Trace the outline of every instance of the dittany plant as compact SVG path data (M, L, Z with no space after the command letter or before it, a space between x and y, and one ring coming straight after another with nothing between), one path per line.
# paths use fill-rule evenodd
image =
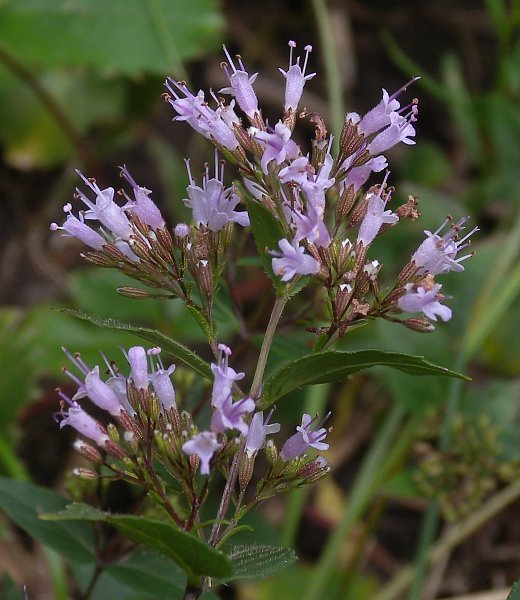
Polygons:
M108 514L85 504L74 504L51 518L106 521L126 538L153 548L178 564L187 573L184 598L199 598L208 587L243 575L244 556L250 557L251 576L265 574L254 570L255 558L270 554L279 567L294 557L277 548L228 546L227 539L244 528L239 521L271 496L320 481L330 470L326 458L329 413L323 416L303 414L292 435L280 436L280 425L273 420L273 404L302 386L342 379L352 372L381 364L413 374L459 375L414 356L377 350L346 351L333 349L352 329L380 318L422 333L431 333L437 320L448 321L452 315L436 277L461 270L470 253L462 253L477 227L463 235L467 216L453 222L450 216L433 232L426 229L424 240L392 279L380 282L385 257L372 255L373 240L406 219L416 220L420 216L414 196L395 204L384 152L401 143L414 144L418 99L401 104L411 82L391 95L384 89L380 102L366 114L348 113L336 144L321 116L300 106L303 87L316 74L307 72L311 46L305 46L303 56L295 57L296 44L291 41L288 68L279 70L285 80L285 98L280 119L272 125L265 120L253 87L257 74L249 75L240 57L231 57L225 46L223 68L230 84L216 93L192 92L184 82L167 79L165 98L172 108L177 127L191 127L214 146L214 164L205 164L199 181L193 164L186 160L188 183L184 204L192 210L192 223L167 223L151 196L152 192L138 184L125 166L119 168L126 187L117 194L78 172L81 181L72 203L65 204L66 221L50 228L80 239L88 248L82 256L96 267L117 269L141 285L117 289L129 298L183 302L206 337L211 363L188 347L158 331L125 325L93 316L77 315L103 325L130 330L151 342L148 347L136 345L123 351L117 363L103 355L99 365L88 364L78 355L64 351L72 366L63 370L75 386L76 392L58 391L62 406L56 417L60 428L70 426L81 435L74 446L91 465L74 470L79 479L98 481L122 480L142 489L142 500L131 515ZM233 369L233 352L219 337L214 309L218 298L241 267L232 248L240 240L240 252L257 250L260 264L274 286L272 310L252 373L245 373ZM315 294L294 322L303 322L316 339L296 360L279 364L266 375L267 360L282 314L291 315L289 300L304 289ZM175 368L166 355L194 372L204 382L197 410L190 412L185 398L176 391L171 378ZM298 144L297 124L309 120L314 132L311 140ZM226 184L225 163L233 167L236 179ZM209 499L217 499L214 515L208 520ZM364 189L374 173L380 182Z

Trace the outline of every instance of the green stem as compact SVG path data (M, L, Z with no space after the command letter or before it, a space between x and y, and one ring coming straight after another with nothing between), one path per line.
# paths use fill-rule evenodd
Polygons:
M281 317L283 310L288 299L288 296L277 296L264 337L259 356L251 388L251 397L256 398L260 390L261 385L270 349L278 323Z
M340 522L329 537L324 550L318 563L309 588L305 596L305 600L317 600L323 598L323 593L326 582L333 569L342 544L351 531L371 500L374 491L387 469L381 469L381 465L385 460L394 442L394 438L402 423L405 411L403 407L396 403L392 408L367 455L358 474L343 516Z
M520 497L520 482L515 482L492 497L478 510L471 514L468 518L451 528L429 551L427 557L427 562L431 566L438 562L448 553L452 551L455 547L472 534L480 527L511 503ZM392 600L400 596L412 582L415 566L408 566L400 571L372 600Z
M343 102L343 97L339 75L340 71L334 45L334 37L325 0L312 0L312 4L316 20L324 63L328 102L330 107L330 120L335 138L333 144L337 147L339 140L339 136L343 127L345 112Z

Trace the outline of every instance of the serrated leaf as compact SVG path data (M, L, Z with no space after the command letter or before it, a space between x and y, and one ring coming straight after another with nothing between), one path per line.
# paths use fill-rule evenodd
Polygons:
M180 76L181 61L206 54L209 48L216 47L223 21L218 11L215 0L122 0L19 0L2 4L0 15L0 39L19 59L50 68L65 65L96 68L113 73L135 76L144 72L163 75L174 71Z
M285 286L281 281L280 277L276 276L272 269L272 257L268 251L279 250L278 242L286 236L280 223L270 211L259 202L244 194L252 232L262 263L265 272L272 280L279 293L283 293Z
M46 521L62 521L71 520L75 521L80 520L94 521L105 520L106 517L106 513L87 504L83 503L73 503L67 505L63 510L52 513L45 513L40 515L39 518Z
M228 553L228 557L233 567L233 575L220 581L229 581L237 579L251 579L267 577L288 566L298 559L293 549L272 546L254 545L237 545L232 547Z
M65 508L69 501L55 493L51 491L29 483L0 478L0 507L7 515L13 521L35 539L61 553L71 561L79 563L94 563L95 555L92 530L88 523L56 522L47 522L40 519L39 514L59 511Z
M461 379L469 379L465 376L430 362L421 357L402 353L374 350L360 350L351 352L339 351L322 352L311 354L286 364L269 377L264 385L260 408L265 409L286 394L300 387L340 380L352 373L375 366L387 366L414 375L439 375L455 377Z
M85 320L102 327L130 332L141 338L158 345L163 350L170 353L173 356L207 379L212 379L212 375L210 367L206 362L193 351L166 335L154 329L130 325L111 318L103 318L70 309L61 309L60 312Z

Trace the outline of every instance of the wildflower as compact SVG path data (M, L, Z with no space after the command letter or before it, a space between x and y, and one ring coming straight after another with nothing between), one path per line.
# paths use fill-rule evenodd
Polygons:
M301 426L297 426L297 433L290 437L285 443L281 450L280 455L283 461L287 461L302 455L311 447L320 450L324 450L328 449L329 445L323 441L329 431L324 428L318 428L323 421L319 424L314 425L314 429L310 429L315 420L316 421L317 417L312 418L307 414L303 414ZM324 420L328 419L327 415Z
M85 244L95 250L101 250L106 241L103 237L89 226L84 223L84 217L83 212L79 211L79 219L72 214L72 205L68 203L64 205L63 210L67 215L66 219L61 227L56 223L51 223L49 227L52 231L62 230L66 232L64 235L77 238Z
M443 300L443 296L439 292L442 286L439 284L434 284L430 289L420 286L414 292L413 286L409 285L406 294L398 299L397 305L399 309L405 312L422 312L428 318L436 322L438 315L442 321L449 321L452 316L452 312L450 308L441 304L439 300Z
M368 205L366 214L360 226L357 239L358 243L362 243L365 247L372 243L383 224L395 224L400 218L389 210L385 211L386 201L381 196L389 173L387 172L384 180L380 187L377 194L371 193L367 195L368 199Z
M288 166L281 169L278 175L281 182L286 183L293 182L301 185L307 180L309 172L312 168L310 165L308 156L300 156L292 161Z
M382 131L368 144L367 148L371 155L377 155L391 148L401 142L411 146L416 142L410 138L416 134L415 129L411 123L412 119L393 113L391 117L391 123L387 128Z
M204 475L208 475L210 471L209 462L220 445L217 440L216 434L210 431L203 431L194 436L193 438L182 445L183 452L189 455L195 455L199 457L200 461L200 473Z
M224 52L228 60L229 64L223 63L224 70L232 86L220 89L220 93L232 94L240 107L249 118L250 120L254 120L259 113L258 103L257 98L252 86L258 74L257 72L250 77L243 64L241 58L237 55L237 61L240 69L236 68L226 47L223 46ZM232 73L230 74L227 66L231 66Z
M278 69L286 79L285 98L284 108L286 112L290 110L296 111L302 95L305 82L313 78L317 73L305 74L309 55L312 50L312 46L308 45L304 46L305 56L303 67L300 67L300 57L297 58L295 63L293 63L293 50L296 46L295 42L291 40L288 44L290 48L289 67L287 72L280 68Z
M341 191L353 184L354 192L357 192L366 182L372 172L379 172L385 169L388 165L386 158L383 156L378 156L370 158L369 160L360 166L356 167L350 167L358 154L354 154L345 160L342 165L341 170L347 171L346 175L341 182Z
M296 274L301 275L309 275L318 273L320 270L320 264L316 259L309 255L305 254L305 249L297 244L292 244L285 238L278 242L281 253L277 252L270 252L276 257L272 259L272 268L275 274L281 277L282 281L286 282L293 278Z
M75 394L74 400L87 395L94 404L114 416L119 416L123 408L116 394L111 387L101 380L99 373L99 366L96 366L86 374L84 386L85 393Z
M324 161L315 175L308 175L308 177L301 182L301 186L309 202L313 204L323 213L325 206L325 193L335 182L335 178L328 178L333 165L333 158L329 152L325 156ZM332 143L332 137L328 146Z
M255 409L255 402L250 398L246 398L233 402L231 392L229 392L226 397L220 397L217 404L214 406L214 410L211 421L211 430L216 433L222 433L228 429L236 429L244 435L248 433L248 425L243 419L244 415L251 412Z
M247 212L238 212L234 210L240 200L234 192L232 187L225 189L223 183L223 164L219 175L217 155L215 155L215 174L214 178L209 178L209 170L207 166L201 187L196 186L189 167L189 161L186 162L190 184L187 188L188 198L184 200L185 205L192 209L194 219L196 226L204 225L213 232L221 230L227 222L235 222L245 227L250 224Z
M146 352L142 346L135 346L130 348L127 353L125 353L131 369L131 379L135 387L139 390L147 390L149 382L148 375L147 359Z
M134 203L130 200L125 206L124 209L138 216L142 221L153 229L160 229L164 227L165 223L160 211L150 197L151 191L136 184L136 183L125 166L120 167L121 176L125 178L132 187L135 199Z
M268 174L268 164L273 160L279 165L286 161L295 159L299 153L299 149L295 142L290 139L291 130L279 120L275 127L274 133L269 133L265 131L260 131L255 134L254 138L262 144L265 149L262 155L261 162L261 167L264 173Z
M478 227L473 228L468 234L461 239L456 237L469 217L464 217L455 224L441 237L439 234L442 230L451 220L447 218L440 227L433 233L427 230L423 231L427 236L412 256L412 259L417 267L420 274L427 274L434 275L446 273L450 271L463 271L464 267L460 263L469 258L471 254L456 258L458 252L470 244L466 241L472 235L479 230Z
M289 217L295 228L295 234L294 241L298 242L303 239L305 239L319 247L323 246L327 247L330 243L330 236L323 220L323 213L314 204L308 203L305 213L295 210L289 210Z
M264 447L266 440L266 436L271 434L276 433L280 430L280 424L278 423L268 424L273 413L273 410L271 410L264 422L263 415L263 411L259 411L255 413L251 421L246 441L245 450L246 454L251 458L256 452Z
M80 198L89 208L84 214L86 219L96 219L110 231L116 238L123 239L128 239L132 232L132 228L128 219L122 208L117 205L113 199L115 190L111 187L102 190L92 181L84 177L82 173L76 170L77 174L81 177L84 182L96 195L96 200L94 204L80 189L75 188Z
M222 404L230 393L234 382L243 379L245 375L244 373L238 373L229 366L229 357L232 351L224 344L218 344L219 358L217 364L213 363L210 365L214 376L214 381L212 395L212 406L215 408Z
M63 417L60 423L60 429L67 425L72 427L81 434L95 442L99 447L104 447L109 438L105 429L94 419L83 410L77 402L71 401L59 390L60 396L70 405L68 411L59 414Z
M152 386L161 406L162 410L169 410L176 407L174 387L171 380L171 375L175 370L176 366L173 364L166 369L165 369L159 356L160 348L156 348L148 350L148 354L156 356L157 365L149 377Z
M205 138L215 142L232 152L238 149L239 144L234 134L233 128L229 116L231 112L220 105L214 110L209 107L204 98L204 93L200 90L196 96L192 94L183 82L179 83L170 78L165 81L165 85L172 97L168 96L168 100L178 115L173 120L184 120ZM184 94L185 98L179 97L179 92Z
M177 238L182 239L186 237L189 233L189 227L188 225L183 223L178 223L174 229L174 233Z

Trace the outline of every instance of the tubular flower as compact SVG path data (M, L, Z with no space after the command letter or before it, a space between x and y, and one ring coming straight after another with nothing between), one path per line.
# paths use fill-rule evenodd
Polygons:
M272 259L272 267L275 274L281 277L282 282L286 282L293 278L296 274L301 275L317 274L320 270L320 265L316 259L309 255L305 254L304 248L298 245L291 244L288 240L284 238L278 242L281 253L275 252L270 252L276 257Z
M318 427L323 423L315 424L313 428L311 427L318 417L311 418L309 414L303 414L301 426L296 427L297 433L290 437L285 443L281 450L280 455L283 461L287 461L302 455L311 447L320 450L324 450L328 449L329 445L323 441L328 433L328 429ZM324 420L328 418L327 414Z

